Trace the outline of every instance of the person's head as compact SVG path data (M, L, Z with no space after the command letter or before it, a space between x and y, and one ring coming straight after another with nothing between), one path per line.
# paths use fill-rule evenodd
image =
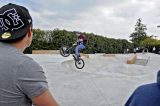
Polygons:
M29 47L32 41L32 18L29 13L28 9L22 6L10 3L6 5L5 5L0 8L0 42L12 43L16 43L22 41L24 41L25 46L28 47Z

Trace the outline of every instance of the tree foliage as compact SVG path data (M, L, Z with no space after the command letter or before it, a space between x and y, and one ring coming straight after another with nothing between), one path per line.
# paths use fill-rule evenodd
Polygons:
M142 19L139 18L137 21L137 23L136 23L134 32L130 35L131 40L134 44L135 46L139 46L141 41L142 41L147 38L147 33L145 31L147 30L146 25L142 24Z
M76 40L76 32L74 31L58 30L60 29L48 30L48 31L37 29L33 29L33 39L32 43L30 47L26 49L25 53L32 53L32 50L58 50L62 45L66 45L71 46ZM128 48L132 49L133 47L132 43L131 43L124 39L117 39L109 38L98 35L92 34L94 33L85 33L84 31L84 33L89 39L87 43L86 48L83 52L86 53L123 53L123 50L127 48Z
M160 45L160 40L154 39L151 37L146 38L145 40L141 41L140 45L143 47L155 47L153 46L159 47Z

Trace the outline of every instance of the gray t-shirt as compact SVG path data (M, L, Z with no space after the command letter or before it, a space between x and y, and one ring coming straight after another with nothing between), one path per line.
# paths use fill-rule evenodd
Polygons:
M48 89L48 84L45 77L42 67L31 58L18 51L14 46L5 43L1 43L0 41L0 106L32 106L32 104L31 99L41 94Z

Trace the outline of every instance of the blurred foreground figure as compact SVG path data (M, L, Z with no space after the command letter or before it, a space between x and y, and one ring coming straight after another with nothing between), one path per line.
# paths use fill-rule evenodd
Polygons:
M58 105L52 96L48 88L48 84L42 68L40 65L31 58L23 54L23 51L28 47L29 47L32 41L32 19L27 9L24 7L14 4L10 3L0 8L0 82L0 106L32 106L33 103L37 106L58 106Z

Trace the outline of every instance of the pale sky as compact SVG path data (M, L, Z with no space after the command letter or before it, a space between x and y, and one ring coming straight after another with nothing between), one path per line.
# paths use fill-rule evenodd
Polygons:
M160 4L159 0L0 0L0 7L10 2L24 6L28 8L33 19L34 23L34 28L38 28L46 30L52 30L56 28L63 29L65 29L69 31L78 31L97 34L100 35L111 38L129 39L129 35L134 31L135 25L138 18L141 18L143 24L147 25L148 30L147 31L148 34L158 36L159 40L160 38L160 28L157 28L157 25L160 25Z

